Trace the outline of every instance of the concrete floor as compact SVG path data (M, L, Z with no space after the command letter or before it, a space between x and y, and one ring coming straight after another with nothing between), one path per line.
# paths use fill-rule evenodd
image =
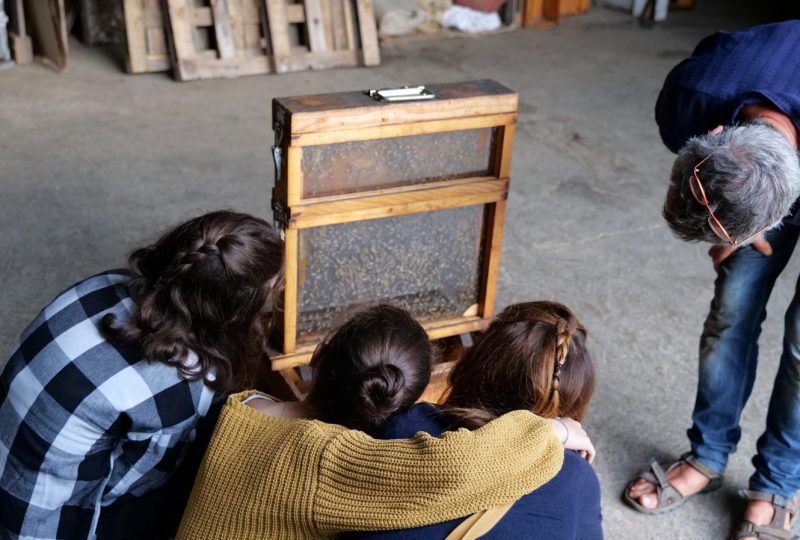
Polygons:
M7 351L33 315L60 290L89 273L122 264L127 251L188 216L223 206L268 217L272 167L267 151L272 139L269 110L271 97L415 83L494 78L521 92L521 107L497 306L528 299L555 298L573 307L589 328L600 379L588 427L598 447L597 470L603 484L606 537L625 539L724 539L742 510L734 491L747 483L755 440L762 430L771 385L780 352L782 317L800 268L796 257L777 284L762 338L762 362L755 392L743 415L743 439L730 464L725 489L693 501L680 511L660 517L641 516L623 506L618 496L632 474L654 457L675 457L688 448L685 436L695 392L697 343L712 291L713 271L704 245L689 245L673 239L659 215L672 157L659 141L652 110L661 84L670 67L689 54L700 37L719 29L735 29L764 21L747 2L707 1L692 12L675 14L654 30L644 30L624 14L595 6L587 16L566 18L558 29L517 31L491 37L408 44L384 49L381 67L178 84L165 75L128 76L110 51L71 43L71 68L61 75L39 65L0 73L0 278L0 349Z

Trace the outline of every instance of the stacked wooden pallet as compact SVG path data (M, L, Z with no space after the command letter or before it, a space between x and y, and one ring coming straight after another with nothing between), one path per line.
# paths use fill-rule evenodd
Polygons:
M375 20L371 0L162 0L124 0L125 17L128 42L128 70L133 73L164 71L172 67L178 80L191 80L364 65L377 65L380 61Z

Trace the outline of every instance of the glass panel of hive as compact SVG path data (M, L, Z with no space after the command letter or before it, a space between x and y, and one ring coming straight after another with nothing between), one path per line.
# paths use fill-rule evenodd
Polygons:
M381 139L358 141L303 147L302 162L303 184L303 199L348 193L476 176L488 176L492 174L496 133L496 128L484 128Z
M338 326L356 311L379 302L387 302L407 309L421 322L457 319L470 310L474 311L480 295L480 275L484 241L485 208L482 204L438 211L304 229L299 231L298 318L297 322L298 344L312 342Z

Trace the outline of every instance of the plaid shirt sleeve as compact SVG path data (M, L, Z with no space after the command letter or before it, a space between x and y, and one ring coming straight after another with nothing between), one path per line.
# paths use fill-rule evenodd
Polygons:
M125 284L128 278L124 273L110 272L87 279L63 293L42 311L27 329L0 376L0 538L65 539L93 538L101 508L123 497L138 496L161 485L177 467L193 437L196 422L206 413L214 395L201 381L182 381L174 368L138 358L135 350L110 344L100 334L97 323L108 312L127 317L133 304Z

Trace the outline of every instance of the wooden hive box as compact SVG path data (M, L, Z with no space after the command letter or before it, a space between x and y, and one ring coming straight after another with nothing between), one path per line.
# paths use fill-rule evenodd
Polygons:
M285 285L275 302L281 310L270 360L275 371L306 364L319 341L361 307L385 301L410 310L434 339L485 329L493 313L518 102L518 94L491 80L429 85L427 100L385 101L362 91L273 99L276 175L272 203L275 219L285 237Z

